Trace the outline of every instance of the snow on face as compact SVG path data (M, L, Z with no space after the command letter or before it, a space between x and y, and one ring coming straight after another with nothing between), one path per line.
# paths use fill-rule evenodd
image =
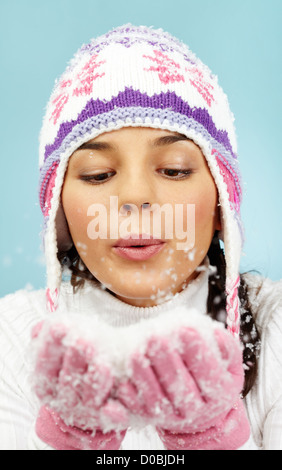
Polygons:
M167 300L180 291L198 274L197 268L201 265L207 253L215 231L221 229L217 204L217 189L201 150L195 143L180 134L164 130L149 128L128 127L102 134L84 145L74 153L70 159L62 193L62 202L72 238L79 254L84 263L93 275L118 298L132 305L143 307L152 306ZM124 237L125 226L127 233L145 233L142 229L143 218L150 210L149 223L145 232L163 240L164 244L160 252L145 260L135 260L122 258L113 247L118 239ZM167 207L168 211L159 220L157 227L154 225L155 207L162 208ZM97 230L104 235L97 238L89 235L90 224L98 221ZM113 218L111 202L116 197L118 211ZM91 210L93 204L101 210L99 217ZM188 207L194 207L194 221L189 214ZM191 244L192 236L192 229L194 234L194 243ZM170 215L169 226L167 230L167 222Z

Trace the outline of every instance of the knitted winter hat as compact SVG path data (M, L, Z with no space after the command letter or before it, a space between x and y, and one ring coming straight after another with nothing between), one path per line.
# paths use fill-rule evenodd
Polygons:
M181 42L162 30L127 24L93 40L80 48L55 86L48 104L40 136L40 203L44 218L44 240L47 268L47 303L49 311L54 311L57 305L62 273L62 269L57 257L57 249L69 249L71 241L61 204L61 190L69 158L78 147L102 133L130 126L159 128L183 134L194 141L201 149L206 159L218 189L222 226L220 237L224 242L226 263L227 325L231 333L238 337L240 324L238 290L240 280L239 267L243 237L240 208L242 194L238 167L236 138L233 124L234 118L229 108L228 99L218 84L216 76Z

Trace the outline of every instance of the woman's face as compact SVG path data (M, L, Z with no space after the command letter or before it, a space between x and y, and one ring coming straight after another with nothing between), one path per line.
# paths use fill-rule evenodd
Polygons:
M91 273L118 298L131 305L149 307L162 302L183 289L187 283L197 276L197 269L202 263L207 253L215 231L221 229L217 190L205 159L199 147L180 134L160 129L127 127L100 135L75 151L70 159L62 192L62 202L72 239L81 258ZM126 259L115 246L118 240L131 233L139 235L146 233L164 241L157 252L147 259ZM95 212L93 204L100 208L102 212ZM146 217L147 222L146 229L141 229ZM135 252L141 253L142 248L136 248ZM93 235L94 230L100 235ZM162 207L165 211L159 212ZM157 218L157 213L162 217Z

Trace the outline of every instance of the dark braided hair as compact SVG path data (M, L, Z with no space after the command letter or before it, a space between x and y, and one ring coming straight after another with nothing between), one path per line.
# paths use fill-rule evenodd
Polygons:
M248 288L243 276L241 273L240 277L241 281L238 291L240 302L240 339L243 345L243 361L245 373L245 384L241 395L245 397L251 389L254 384L257 374L257 362L260 345L260 336L255 323L251 305L249 301ZM207 302L207 311L211 318L226 324L226 296L225 292L226 272L226 265L224 252L220 245L217 230L207 254L211 265L216 267L216 272L209 277L209 290ZM58 258L62 266L66 266L71 271L71 277L70 281L73 288L74 293L84 285L86 279L97 285L101 284L90 272L80 258L80 257L74 245L69 251L58 253ZM105 290L112 293L109 289Z
M240 274L240 285L238 289L238 294L240 302L240 340L243 346L243 361L245 373L245 381L242 396L245 397L249 392L254 384L257 375L258 365L258 358L260 347L260 335L255 323L251 304L249 300L248 286L244 278L244 274ZM218 236L218 232L216 232L208 252L208 255L211 265L217 268L216 273L209 276L209 291L207 303L207 312L214 320L221 321L226 325L226 296L225 292L226 272L226 263L223 249L221 248Z

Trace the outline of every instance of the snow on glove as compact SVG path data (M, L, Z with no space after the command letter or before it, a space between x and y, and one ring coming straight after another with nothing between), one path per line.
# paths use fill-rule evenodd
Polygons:
M184 326L168 335L160 336L155 334L148 340L145 348L141 352L137 350L131 357L131 377L120 383L117 393L118 397L131 413L133 423L140 415L145 422L157 426L158 432L166 447L171 450L184 449L237 449L248 440L250 433L249 425L240 395L244 381L241 347L228 332L219 328L212 329L208 334L202 334L201 328L198 329ZM214 327L217 322L212 322Z
M67 426L56 412L43 405L39 411L36 423L36 433L39 438L56 450L118 450L126 432L124 431L117 432L113 431L105 433L98 429L97 428L93 434L93 430L85 431L76 427Z
M79 449L118 449L126 432L127 413L123 406L112 396L115 385L115 381L108 365L102 360L91 341L80 334L79 328L75 325L54 322L38 324L33 330L33 342L36 342L35 349L35 360L34 389L42 404L36 424L36 432L42 440L58 450L74 448Z

